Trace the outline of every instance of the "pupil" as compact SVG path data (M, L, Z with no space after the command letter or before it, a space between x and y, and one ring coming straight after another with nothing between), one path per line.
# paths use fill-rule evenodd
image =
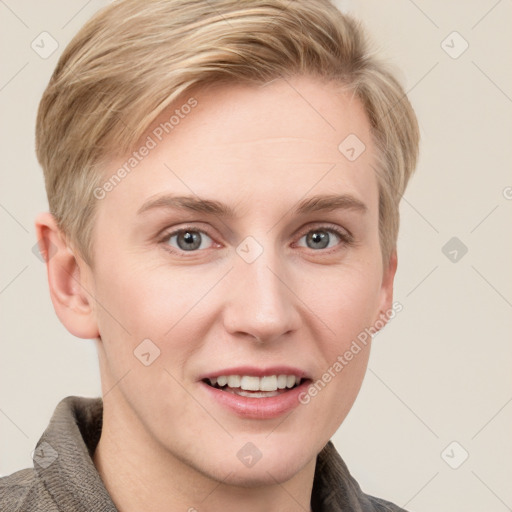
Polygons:
M327 247L329 241L329 237L327 232L323 231L317 231L315 232L314 232L308 236L309 241L311 241L313 245L313 248L323 248Z
M199 234L195 232L189 232L184 232L182 237L178 236L178 244L181 249L186 250L190 250L197 249L200 245L201 242Z

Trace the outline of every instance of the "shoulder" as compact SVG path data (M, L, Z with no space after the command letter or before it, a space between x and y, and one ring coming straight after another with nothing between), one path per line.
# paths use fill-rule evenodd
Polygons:
M3 512L58 512L58 508L42 482L38 477L37 473L34 468L26 468L18 471L4 477L0 478L0 510Z
M390 502L383 499L368 495L365 495L372 507L370 510L372 512L407 512L406 510Z
M20 470L0 479L0 512L58 512L64 509L76 509L77 495L88 490L87 498L94 501L100 494L111 510L115 510L111 502L91 459L92 453L101 433L102 415L102 398L92 398L69 396L60 401L55 409L48 426L36 445L33 455L34 467Z
M36 484L35 471L31 468L23 469L4 477L0 478L0 508L2 511L9 512L21 511L26 498Z
M386 500L372 496L363 492L357 481L353 477L331 441L330 440L318 455L312 498L313 509L317 512L328 512L350 510L361 512L407 512L406 510Z

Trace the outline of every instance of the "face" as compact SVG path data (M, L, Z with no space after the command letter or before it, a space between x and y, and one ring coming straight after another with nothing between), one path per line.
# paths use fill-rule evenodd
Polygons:
M126 420L131 436L143 440L164 454L211 478L239 484L252 485L290 478L315 457L346 417L358 393L366 369L370 342L348 360L344 355L359 334L376 322L380 313L391 306L392 275L382 265L378 226L378 190L368 121L360 102L330 85L303 76L290 81L277 80L261 87L225 85L195 91L195 107L181 109L179 119L168 134L161 127L190 97L163 113L143 138L141 145L150 137L156 145L137 161L136 165L98 201L94 237L94 269L88 269L95 319L100 336L100 360L105 404ZM352 133L367 147L357 159L349 158L337 146ZM111 161L104 172L108 179L130 156Z

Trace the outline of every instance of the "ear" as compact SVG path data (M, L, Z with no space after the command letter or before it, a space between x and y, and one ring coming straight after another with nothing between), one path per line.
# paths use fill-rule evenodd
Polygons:
M383 328L387 323L389 319L389 313L392 309L393 303L393 293L394 279L397 268L397 252L395 248L392 252L388 262L383 271L383 276L380 293L379 316L375 318L373 326L374 325L377 331Z
M49 287L51 299L58 318L70 333L80 338L91 339L99 337L99 333L96 321L95 308L95 303L90 286L91 269L82 259L75 255L69 246L65 235L60 229L54 216L47 211L38 215L35 222L36 231L40 252L46 263Z

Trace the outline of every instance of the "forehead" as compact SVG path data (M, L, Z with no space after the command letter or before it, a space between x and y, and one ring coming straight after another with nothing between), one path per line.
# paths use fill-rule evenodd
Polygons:
M252 86L237 84L224 85L215 84L194 90L161 114L146 133L152 134L168 121L173 110L179 110L192 96L198 103L169 134L163 134L164 139L172 136L177 148L184 139L195 138L196 144L192 153L189 143L184 145L184 153L191 157L202 152L202 147L210 154L222 153L223 157L243 160L264 159L314 162L337 161L341 155L339 145L347 136L352 134L369 143L369 126L367 116L359 100L350 92L342 90L339 84L322 82L317 79L305 76L286 79L276 79L264 85ZM294 155L293 150L298 148L302 150ZM229 154L224 153L227 146L230 150Z
M125 202L136 210L150 197L161 192L172 192L219 198L227 203L231 194L246 195L255 200L279 196L284 203L288 194L291 200L307 193L346 192L376 202L375 191L374 158L368 119L360 101L349 92L343 92L337 84L321 82L307 76L292 79L278 79L263 86L231 85L217 85L196 89L179 99L153 122L141 140L141 148L149 142L152 147L108 197L109 201ZM107 175L126 162L127 156L109 163Z

